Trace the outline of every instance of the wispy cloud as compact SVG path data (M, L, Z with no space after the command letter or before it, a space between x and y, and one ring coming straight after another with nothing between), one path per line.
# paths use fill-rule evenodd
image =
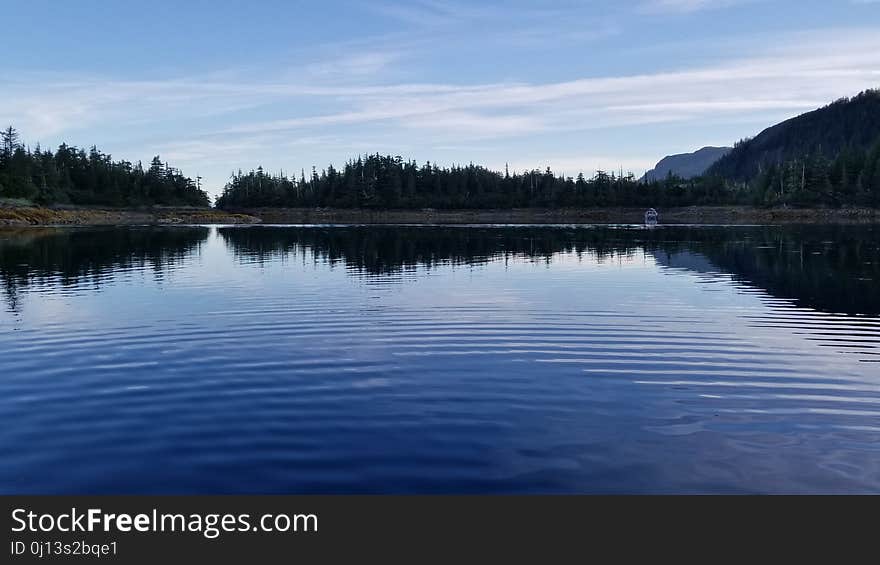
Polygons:
M451 41L457 43L470 34L477 38L521 48L537 45L557 46L567 43L591 43L622 34L623 27L616 17L622 11L616 8L601 8L584 13L578 4L548 0L544 2L519 4L513 6L508 3L495 4L487 2L457 2L449 0L416 0L418 1L374 2L367 4L367 8L382 18L389 18L402 25L404 32L410 32L410 38L425 37L428 32L432 41Z
M810 44L769 55L711 67L673 72L582 79L547 83L510 83L462 86L444 85L399 85L384 87L327 90L326 94L345 101L345 111L320 115L242 124L222 132L253 133L272 130L292 130L337 124L357 124L375 122L393 122L399 125L415 124L439 132L483 136L524 134L544 130L592 129L620 125L694 119L709 119L724 114L777 110L793 112L815 107L844 94L851 94L875 84L880 78L880 39L867 35L815 50Z
M333 77L344 77L372 75L378 74L386 69L393 63L401 58L402 54L393 52L367 52L365 53L355 53L349 56L315 62L306 66L306 72L313 76L322 78Z
M640 6L642 12L651 13L691 13L705 10L722 8L755 0L648 0Z
M526 7L519 6L514 9L509 6L484 2L466 2L447 0L407 0L396 1L373 2L368 5L370 9L384 16L396 19L403 23L420 28L435 28L443 26L464 25L471 26L516 21L533 23L548 18L557 18L570 12L565 7L554 7L553 2L544 2L538 5L531 4Z
M372 9L382 15L393 18L407 24L422 27L428 27L442 25L449 25L469 19L482 16L483 12L477 7L447 2L419 0L411 2L377 2L369 4Z

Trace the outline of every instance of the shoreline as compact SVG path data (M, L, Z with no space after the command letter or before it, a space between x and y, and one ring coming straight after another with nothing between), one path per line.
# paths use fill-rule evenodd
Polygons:
M45 208L33 206L0 206L0 227L57 226L165 225L184 224L479 224L641 224L644 220L644 209L638 208L438 210L410 210L331 209L313 208L266 208L231 210L184 208L114 209L110 208ZM695 207L660 209L660 224L727 224L731 225L760 224L880 224L880 209L851 208L829 209L765 208L741 206Z
M256 217L213 209L161 207L142 209L84 208L48 208L33 206L18 206L12 207L0 206L0 227L13 227L17 228L33 226L43 227L60 226L84 226L146 225L205 224L213 223L232 224L251 224L261 222Z
M322 224L345 223L380 224L629 224L644 224L644 208L617 208L515 209L457 210L391 210L294 208L286 209L271 209L263 208L234 210L235 212L259 218L263 224ZM670 224L869 224L880 223L880 209L851 208L829 209L760 208L740 206L696 207L659 209L659 224Z

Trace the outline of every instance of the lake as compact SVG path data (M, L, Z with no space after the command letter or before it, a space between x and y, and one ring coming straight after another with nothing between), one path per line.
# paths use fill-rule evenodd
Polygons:
M36 228L0 231L0 493L880 493L880 227L544 226L320 226L274 227L177 226L112 228Z

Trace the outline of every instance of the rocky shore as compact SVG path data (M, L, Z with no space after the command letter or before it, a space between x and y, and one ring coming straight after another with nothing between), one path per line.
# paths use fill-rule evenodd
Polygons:
M144 225L192 224L237 224L260 223L259 219L253 216L210 209L188 208L113 209L71 208L48 208L28 206L16 206L14 207L0 207L0 227L7 226L19 227L24 226L35 226Z

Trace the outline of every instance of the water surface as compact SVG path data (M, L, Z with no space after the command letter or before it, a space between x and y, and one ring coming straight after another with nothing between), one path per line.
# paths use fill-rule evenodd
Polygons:
M880 231L875 227L504 227L311 226L34 229L0 232L0 493L152 493L839 492L880 492Z

